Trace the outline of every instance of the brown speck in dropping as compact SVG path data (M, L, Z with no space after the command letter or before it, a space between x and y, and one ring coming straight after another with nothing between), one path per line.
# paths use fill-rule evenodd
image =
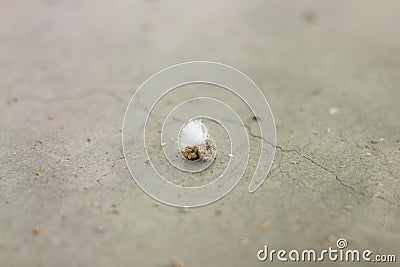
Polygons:
M40 234L42 231L43 230L41 226L36 226L32 227L32 233L36 235Z
M160 205L159 203L154 203L153 206L157 208L161 206Z
M137 247L138 247L139 250L145 250L146 248L146 247L143 243L139 243Z
M115 208L117 207L116 204L111 204L110 207Z
M55 118L52 116L48 116L48 120L53 120Z
M38 170L37 172L35 172L36 177L37 176L41 176L41 174Z
M260 228L264 230L268 229L270 226L270 221L266 221L260 225Z
M290 163L295 165L299 164L299 162L292 160L291 159Z
M89 143L93 140L89 137L86 139L88 143Z
M348 211L351 211L353 207L351 206L353 205L345 205L343 208Z
M240 241L239 239L241 245L245 246L248 245L248 238L246 237L240 237Z
M261 120L261 116L257 115L258 114L253 114L252 119L252 120L256 121Z
M373 144L377 144L379 142L375 140L370 140L370 143Z
M216 209L215 211L216 215L220 216L222 213L222 209Z
M95 230L96 230L97 233L102 233L100 234L104 233L104 230L102 226L101 225L97 225Z
M183 150L181 152L184 158L192 161L196 160L200 158L199 153L199 146L188 146Z
M336 244L337 238L337 237L333 235L329 235L327 238L328 242L333 245Z

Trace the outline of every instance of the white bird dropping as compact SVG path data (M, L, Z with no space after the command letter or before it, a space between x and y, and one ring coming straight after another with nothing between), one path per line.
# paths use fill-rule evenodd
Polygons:
M205 125L201 121L201 119L194 119L186 124L182 129L180 134L179 143L179 147L184 158L188 160L195 160L200 159L203 161L209 161L215 159L216 150L216 146L214 142Z

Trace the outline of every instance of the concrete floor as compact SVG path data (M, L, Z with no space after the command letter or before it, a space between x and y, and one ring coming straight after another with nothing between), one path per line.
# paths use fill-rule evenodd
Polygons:
M255 258L257 251L267 245L272 248L324 249L335 244L337 238L347 238L350 248L369 248L377 254L400 254L400 68L399 1L380 1L209 1L198 3L186 1L56 1L6 1L0 2L0 199L0 266L211 266L266 266ZM121 131L124 112L136 88L152 74L170 65L191 60L212 60L234 66L249 75L262 88L275 116L278 140L276 157L268 179L255 194L247 194L249 175L225 198L209 206L186 210L158 204L139 189L129 174L122 154ZM326 265L341 266L345 264L325 262Z

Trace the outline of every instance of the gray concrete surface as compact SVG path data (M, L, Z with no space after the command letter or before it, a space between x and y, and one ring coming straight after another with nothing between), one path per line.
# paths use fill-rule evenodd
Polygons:
M208 1L98 1L6 1L0 2L0 249L0 266L181 266L264 266L268 263L257 262L256 252L266 244L272 248L323 249L334 245L336 238L346 238L351 248L369 248L376 253L400 255L400 197L399 193L400 165L400 46L398 1ZM277 154L268 179L255 195L246 193L249 175L225 199L203 208L184 210L158 204L140 190L132 180L124 162L121 144L122 119L129 100L137 87L152 74L169 65L199 59L223 62L244 71L261 87L271 106L276 120L278 143ZM346 263L325 262L326 265L342 266ZM330 108L337 108L337 113L329 114Z

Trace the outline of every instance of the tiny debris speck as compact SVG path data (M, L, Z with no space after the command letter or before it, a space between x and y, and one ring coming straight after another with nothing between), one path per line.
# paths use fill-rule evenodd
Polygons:
M116 209L113 209L112 213L116 215L120 214L120 211Z
M96 230L97 233L104 233L104 229L101 225L97 225L95 230Z
M260 228L264 230L268 229L270 226L270 221L266 221L260 225Z
M327 238L328 242L333 245L334 244L336 244L337 238L335 235L329 235Z
M216 209L215 211L216 215L220 216L222 214L222 210L220 209Z
M256 121L261 120L261 116L257 115L258 114L253 114L252 119L252 120Z
M40 234L43 230L41 226L35 226L33 227L32 228L32 233L36 235Z
M240 237L239 241L241 245L245 246L248 245L248 238L246 237Z
M353 207L351 206L353 205L345 205L343 208L348 211L351 211Z

